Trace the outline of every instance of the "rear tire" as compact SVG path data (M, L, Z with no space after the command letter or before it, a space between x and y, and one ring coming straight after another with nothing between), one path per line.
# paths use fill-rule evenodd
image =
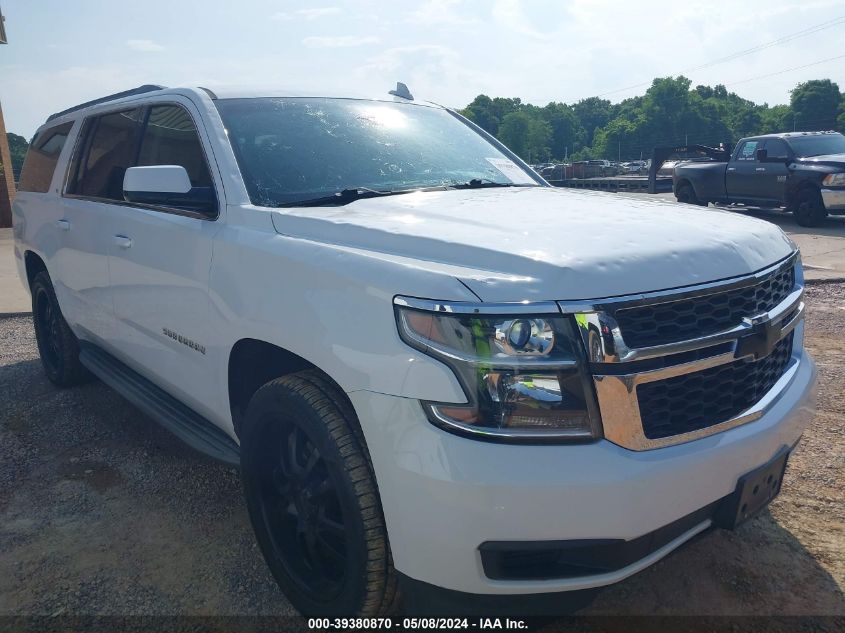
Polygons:
M805 227L813 227L817 226L823 222L827 216L827 212L824 205L820 192L814 189L806 188L797 193L793 213L798 224Z
M367 617L389 615L397 609L398 594L381 505L369 457L352 408L339 389L316 370L308 370L273 380L259 389L249 403L241 432L241 465L243 485L250 517L262 553L275 579L294 607L304 616L348 616Z
M676 194L676 200L680 203L690 204L700 206L707 206L708 202L699 200L691 184L685 183L678 187Z
M79 345L78 340L67 324L61 312L49 274L43 270L34 275L31 285L33 319L38 349L46 375L53 384L62 388L77 385L92 379L92 375L87 370L79 361Z

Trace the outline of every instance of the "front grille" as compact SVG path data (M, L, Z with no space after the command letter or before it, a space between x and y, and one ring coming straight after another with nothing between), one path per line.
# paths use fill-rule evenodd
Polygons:
M770 310L782 302L795 287L794 265L768 275L752 286L681 300L622 309L615 314L623 339L629 348L641 348L678 342L714 334L740 324L743 318L757 315Z
M737 416L759 401L774 385L786 370L792 351L793 333L776 344L769 356L756 361L741 360L711 368L663 380L640 384L637 388L637 392L644 435L650 439L658 439L699 430L725 422Z

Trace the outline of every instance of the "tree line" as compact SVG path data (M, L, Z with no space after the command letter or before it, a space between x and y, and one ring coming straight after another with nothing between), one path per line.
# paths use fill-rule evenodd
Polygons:
M716 146L720 143L735 143L740 137L784 131L838 130L845 133L845 94L841 93L837 84L828 79L807 81L799 84L791 91L789 105L759 105L728 91L724 85L691 87L691 82L686 76L656 78L644 95L626 99L618 103L596 97L583 99L573 104L553 102L541 107L522 102L520 98L478 96L461 112L501 141L522 158L532 163L553 161L594 159L631 160L650 157L654 146L692 144Z
M13 171L15 175L19 174L26 152L28 148L28 144L25 138L19 135L7 131L7 136L11 157Z

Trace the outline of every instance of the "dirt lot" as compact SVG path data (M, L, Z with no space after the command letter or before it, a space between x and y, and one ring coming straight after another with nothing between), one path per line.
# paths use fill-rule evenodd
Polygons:
M60 392L48 384L41 371L29 318L0 318L0 614L195 614L286 614L292 610L268 573L254 542L241 497L237 471L198 457L99 382ZM820 364L819 416L792 458L782 495L767 512L734 533L720 531L707 534L646 571L603 592L587 612L597 614L745 614L754 615L845 614L845 401L842 396L845 383L845 283L810 287L809 346Z

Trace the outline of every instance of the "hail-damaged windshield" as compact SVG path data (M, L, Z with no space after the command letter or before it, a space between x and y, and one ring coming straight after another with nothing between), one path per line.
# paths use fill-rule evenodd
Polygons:
M538 186L542 181L521 167L461 120L444 109L413 104L348 99L308 98L250 98L216 100L217 105L236 155L251 201L259 206L294 206L298 204L342 204L363 197L400 193L431 187Z

